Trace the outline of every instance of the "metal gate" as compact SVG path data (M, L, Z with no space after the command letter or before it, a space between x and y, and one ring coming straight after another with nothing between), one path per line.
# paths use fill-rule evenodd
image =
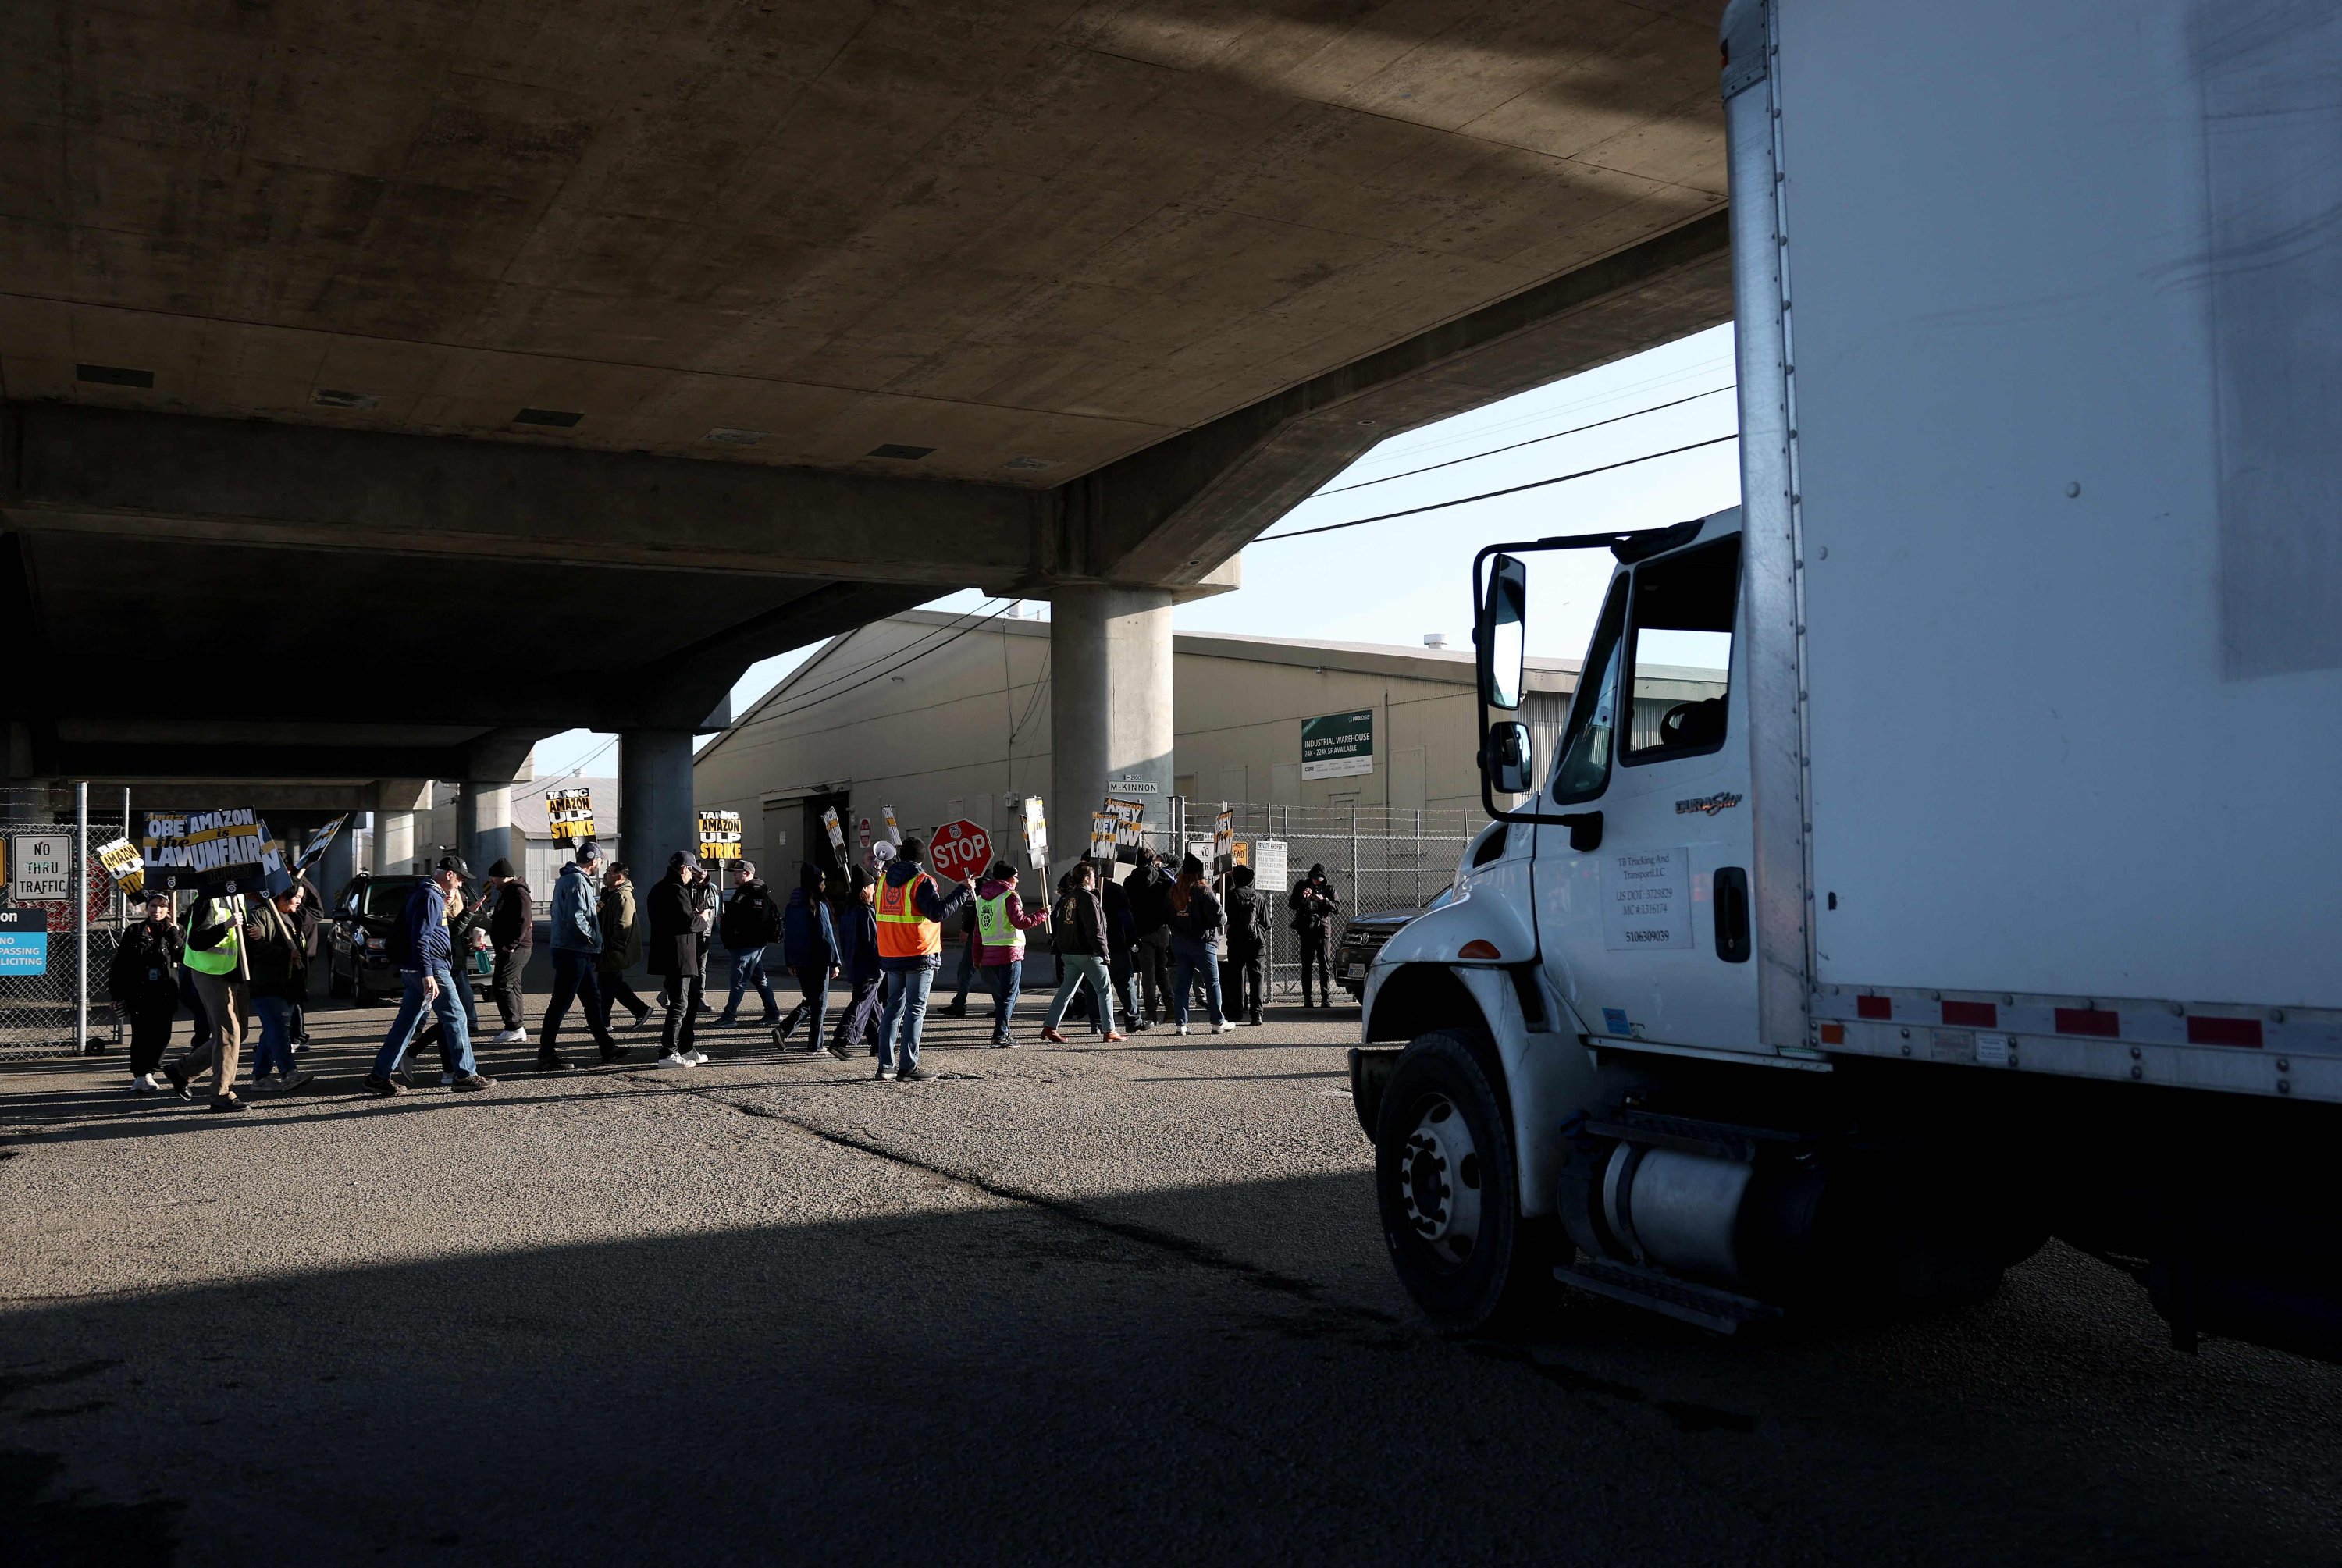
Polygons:
M121 1026L105 985L125 914L93 855L84 797L81 821L19 820L0 822L7 864L7 880L0 885L0 907L36 914L45 939L36 954L24 930L8 932L0 946L0 1059L79 1054L92 1040L120 1042ZM68 869L65 900L29 899L28 867L47 861L60 862Z
M1151 812L1139 826L1139 838L1175 873L1185 853L1206 854L1220 810L1231 812L1234 837L1247 844L1283 844L1285 871L1279 885L1260 884L1269 908L1268 986L1272 995L1291 998L1299 993L1300 967L1296 939L1288 924L1288 894L1312 864L1322 864L1343 909L1333 934L1337 946L1350 918L1415 913L1452 884L1465 849L1488 820L1481 813L1367 806L1307 807L1254 803L1195 802L1174 796L1159 819Z

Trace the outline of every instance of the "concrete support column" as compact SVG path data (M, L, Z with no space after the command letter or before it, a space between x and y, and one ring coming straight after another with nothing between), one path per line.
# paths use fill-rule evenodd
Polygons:
M1173 784L1174 748L1172 596L1165 590L1065 585L1054 590L1052 601L1050 662L1052 742L1051 794L1046 803L1054 874L1086 852L1090 822L1112 779L1137 779L1156 785L1141 794L1150 824L1164 822Z
M488 866L500 857L510 857L511 786L508 782L464 781L457 804L456 842L475 875L485 875Z
M353 813L349 821L329 844L312 875L320 895L332 906L359 870L355 852L357 831L368 814Z
M636 884L644 888L665 874L669 855L678 850L696 848L696 822L692 764L694 733L686 729L623 731L620 744L620 795L618 823L623 857L633 868Z
M376 814L374 869L376 874L403 874L410 871L415 853L415 814L412 811L383 811Z

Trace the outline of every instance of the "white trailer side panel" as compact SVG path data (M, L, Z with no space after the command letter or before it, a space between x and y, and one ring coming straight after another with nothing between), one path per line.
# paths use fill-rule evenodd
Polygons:
M1814 884L1819 978L1830 984L2342 1007L2342 8L2326 0L1781 0L1779 70L1807 606Z

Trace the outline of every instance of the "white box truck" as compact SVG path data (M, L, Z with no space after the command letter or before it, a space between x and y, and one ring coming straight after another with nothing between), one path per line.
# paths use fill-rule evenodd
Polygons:
M1376 1154L1380 1218L1405 1286L1436 1323L1474 1329L1550 1279L1717 1329L1882 1302L1973 1299L2052 1234L2136 1276L2183 1348L2213 1333L2333 1356L2342 1346L2342 6L2283 0L1731 0L1724 28L1744 505L1665 531L1529 541L1484 552L1474 583L1490 824L1465 854L1456 897L1389 940L1371 970L1352 1087ZM1535 757L1517 707L1523 629L1546 552L1608 547L1616 565L1554 755ZM1666 703L1686 638L1713 648L1722 694Z

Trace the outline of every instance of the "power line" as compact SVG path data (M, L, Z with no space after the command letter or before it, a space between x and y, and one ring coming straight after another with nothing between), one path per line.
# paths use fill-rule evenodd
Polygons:
M1387 483L1497 454L1669 409L1735 389L1736 383L1661 404L1453 459L1318 492L1316 495L1330 495Z
M1685 380L1704 379L1719 370L1730 375L1735 360L1728 352L1666 372L1606 387L1563 403L1543 405L1514 416L1482 424L1469 414L1388 438L1360 462L1414 461L1449 448L1503 436L1509 433L1636 402L1643 395L1666 395ZM1469 426L1445 436L1435 436L1432 433L1451 424Z
M1006 613L1017 601L1008 600L990 614L958 629L941 642L923 649L863 680L827 694L759 715L764 717L779 718L792 716L876 681L882 675L890 675L919 659L939 651L963 636Z
M1340 523L1258 536L1252 542L1257 544L1348 529L1368 524L1395 519L1505 496L1617 469L1737 439L1737 432L1692 444L1503 489Z
M787 694L784 701L793 701L837 685L900 654L942 635L949 629L948 625L933 629L901 648L879 654L861 664L823 682ZM993 596L986 595L979 604L993 603ZM1016 600L1002 601L1004 609ZM963 616L973 615L976 611L961 612Z

